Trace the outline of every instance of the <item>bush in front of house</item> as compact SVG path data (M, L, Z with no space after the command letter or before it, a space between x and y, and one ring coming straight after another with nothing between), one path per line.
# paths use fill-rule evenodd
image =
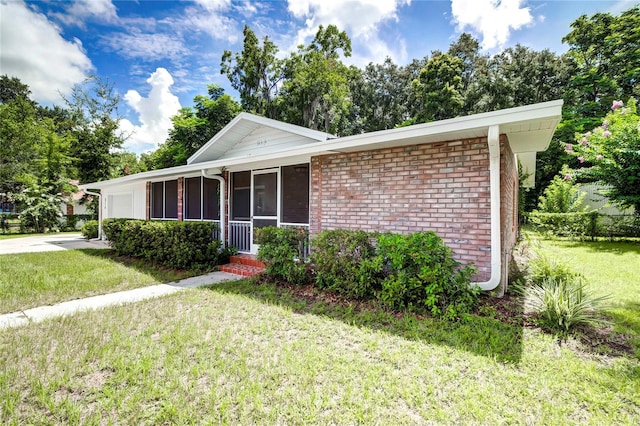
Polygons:
M84 223L81 228L81 233L84 238L88 240L90 239L97 238L99 230L99 225L97 220L89 220Z
M471 277L476 271L472 265L464 265L454 260L452 252L434 232L420 232L409 235L369 233L357 230L324 230L313 238L309 266L314 276L307 276L300 244L308 236L296 229L262 228L257 234L260 247L258 257L267 264L266 274L277 279L299 284L310 281L318 288L333 291L351 299L376 301L392 309L428 312L434 316L453 320L471 311L477 302L480 289L470 284Z
M108 219L103 222L103 229L108 240L118 255L137 257L162 264L169 267L184 269L207 269L228 261L230 253L228 249L223 249L220 241L212 238L217 225L211 222L151 221L124 219Z
M265 273L274 278L284 280L293 284L302 284L306 282L306 272L307 270L305 262L306 245L308 244L308 231L303 228L288 228L267 227L256 230L256 238L259 245L258 260L264 262L266 266Z
M310 258L315 277L315 285L320 288L335 291L348 297L360 299L370 299L374 297L379 288L382 265L376 257L376 251L372 243L374 235L363 231L338 229L321 231L313 240L311 244L313 249Z
M476 303L480 292L479 287L470 285L470 280L476 269L470 265L463 265L454 259L451 249L444 244L443 240L430 230L429 232L417 232L409 235L391 234L383 234L379 236L377 243L378 256L384 266L384 277L381 282L381 290L378 297L381 302L390 307L397 309L420 310L425 309L434 316L454 319L472 310Z

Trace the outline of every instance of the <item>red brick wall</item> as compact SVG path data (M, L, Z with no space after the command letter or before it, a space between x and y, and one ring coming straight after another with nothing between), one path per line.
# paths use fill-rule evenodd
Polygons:
M517 239L518 231L518 194L519 186L518 167L513 153L506 139L503 135L501 138L501 230L502 228L501 243L503 252L502 259L502 280L501 285L506 289L508 274L508 270L511 259L512 251Z
M342 153L313 157L311 161L311 186L310 227L312 234L327 229L345 228L406 233L433 230L452 248L457 259L463 262L474 262L479 271L474 280L482 281L490 278L490 212L489 157L486 137L475 139L425 144L353 153Z
M180 176L177 180L177 218L178 222L183 220L183 214L184 186L184 178Z

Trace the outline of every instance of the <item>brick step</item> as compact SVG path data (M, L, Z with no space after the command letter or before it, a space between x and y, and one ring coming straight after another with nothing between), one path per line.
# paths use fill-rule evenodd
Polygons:
M219 266L219 270L225 272L247 277L249 277L260 274L264 271L264 266L256 266L238 263L230 263L228 264Z
M239 254L230 257L230 263L235 264L239 264L264 268L265 264L262 262L258 261L255 255L247 254Z

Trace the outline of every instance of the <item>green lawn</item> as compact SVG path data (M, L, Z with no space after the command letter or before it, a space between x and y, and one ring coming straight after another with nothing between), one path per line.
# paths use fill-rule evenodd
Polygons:
M295 292L272 285L239 280L130 305L88 312L0 332L0 423L7 424L352 424L638 424L640 420L640 359L633 355L607 354L572 339L560 346L557 339L527 326L518 317L505 321L498 306L520 309L517 299L483 304L483 316L474 315L456 324L412 315L397 315L318 294L308 287ZM614 310L640 299L624 290L626 280L613 295L626 294ZM640 268L640 254L632 249L617 255L614 249L610 255L628 256L635 268ZM601 268L615 279L623 269L605 262ZM562 256L583 245L563 248ZM556 243L541 242L546 250L555 247Z
M636 351L636 355L640 358L640 241L626 242L611 242L607 241L587 242L572 241L565 239L543 239L534 233L529 233L533 246L538 246L543 250L568 262L574 270L584 275L591 290L597 295L611 295L610 306L607 310L607 315L610 316L616 332L630 336Z
M73 299L135 288L164 282L168 282L194 275L188 272L171 270L115 257L112 250L94 249L0 255L0 314L39 306L52 304Z

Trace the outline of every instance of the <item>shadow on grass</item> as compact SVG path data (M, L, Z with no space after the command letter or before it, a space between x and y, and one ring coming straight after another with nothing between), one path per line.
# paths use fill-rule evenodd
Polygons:
M76 249L80 252L87 255L96 257L115 262L132 269L140 273L152 276L158 283L167 283L203 274L208 271L188 270L179 270L171 268L141 259L125 256L118 256L114 250L110 249Z
M398 313L390 312L367 303L350 302L330 293L320 292L310 286L301 287L268 283L260 283L256 280L241 280L243 281L225 282L201 289L208 291L240 295L273 305L282 306L302 314L319 315L343 322L350 325L393 334L404 338L431 344L444 345L494 359L503 363L518 363L522 357L523 337L522 318L511 317L512 322L499 320L500 310L485 312L485 316L472 314L457 322L450 322L408 313ZM481 301L481 306L493 306L486 301ZM519 303L514 298L509 303Z

